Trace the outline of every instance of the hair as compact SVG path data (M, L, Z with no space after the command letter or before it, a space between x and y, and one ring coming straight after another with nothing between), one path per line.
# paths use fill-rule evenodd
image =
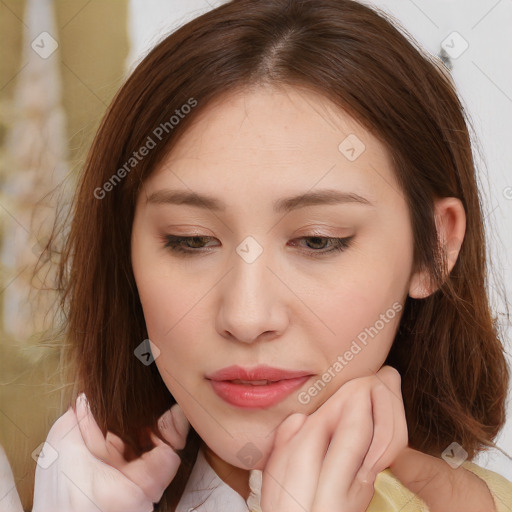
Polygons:
M154 364L145 367L134 355L134 350L148 335L131 265L130 242L136 198L146 178L170 152L184 132L213 101L261 85L288 86L318 93L362 124L388 150L397 179L408 206L413 232L413 268L427 270L434 292L424 299L407 297L399 327L385 364L395 367L401 375L410 447L437 456L454 440L463 446L470 458L493 443L505 420L505 402L509 375L497 319L493 317L487 295L486 250L483 219L468 126L472 126L459 99L454 84L441 62L423 50L388 14L352 0L233 0L188 22L159 42L145 57L125 81L106 111L82 169L70 212L72 220L62 248L58 276L70 373L74 383L74 397L84 391L103 434L109 429L124 439L129 448L125 456L132 459L152 447L149 430L160 436L155 420L175 402ZM437 236L434 209L435 198L456 197L462 202L466 215L466 233L452 272L447 272L445 252ZM202 441L191 426L178 473L165 492L156 510L174 510L183 492ZM156 146L110 187L104 187L159 127L168 122ZM168 121L184 104L194 105L178 122L170 130ZM111 189L99 200L97 191Z

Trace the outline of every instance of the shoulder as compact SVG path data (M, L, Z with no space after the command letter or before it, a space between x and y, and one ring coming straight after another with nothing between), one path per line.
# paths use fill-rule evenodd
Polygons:
M512 502L512 482L507 479L503 476L491 470L483 468L475 463L467 461L460 466L473 473L485 482L490 492L493 497L496 508L496 512L510 512L510 505Z
M378 473L374 486L374 495L368 507L366 512L428 512L429 510L426 504L415 494L402 484L389 468Z
M404 485L400 481L389 468L378 474L375 483L375 490L373 498L366 512L428 512L429 509L425 502L412 492ZM472 472L486 483L493 498L497 512L511 512L508 504L512 503L512 483L500 474L481 467L474 463L467 461L460 466L465 469Z

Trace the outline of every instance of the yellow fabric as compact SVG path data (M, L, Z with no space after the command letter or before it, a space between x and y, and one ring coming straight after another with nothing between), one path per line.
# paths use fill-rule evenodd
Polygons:
M388 468L377 475L374 495L366 512L427 512L430 510L425 503L400 482ZM475 464L467 461L461 465L479 477L487 484L495 503L496 510L491 512L512 512L512 483L502 476L490 470L482 468Z
M374 495L366 512L428 512L429 509L423 501L402 484L388 468L377 475L376 481L374 487Z
M511 482L501 475L483 468L475 464L468 461L461 465L482 479L487 485L493 497L496 509L496 512L512 512L512 482Z

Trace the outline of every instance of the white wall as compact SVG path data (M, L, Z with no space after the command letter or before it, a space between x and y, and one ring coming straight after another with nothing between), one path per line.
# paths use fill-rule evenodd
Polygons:
M501 276L500 282L491 282L490 296L495 297L494 288L504 285L510 302L512 294L512 164L512 0L366 0L366 2L382 9L396 17L421 45L434 54L439 54L442 42L446 40L452 56L460 55L452 59L452 75L474 124L477 136L480 141L487 170L482 170L480 175L491 255ZM128 69L156 42L170 30L224 2L211 0L152 0L130 0L130 30L133 47L127 63ZM477 463L496 471L512 480L512 462L497 450L479 456ZM498 445L512 455L512 406L510 396L507 408L508 422L496 441ZM507 337L509 360L512 367L511 329L509 325ZM479 164L483 168L478 154L474 154ZM461 35L448 38L455 31ZM503 307L496 301L498 312ZM467 43L467 50L461 52Z

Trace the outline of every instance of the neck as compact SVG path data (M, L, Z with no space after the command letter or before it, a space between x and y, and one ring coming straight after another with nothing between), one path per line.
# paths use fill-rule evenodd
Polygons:
M207 461L221 480L222 480L246 500L248 499L250 494L249 479L250 472L232 465L228 463L219 457L203 442L201 448Z

